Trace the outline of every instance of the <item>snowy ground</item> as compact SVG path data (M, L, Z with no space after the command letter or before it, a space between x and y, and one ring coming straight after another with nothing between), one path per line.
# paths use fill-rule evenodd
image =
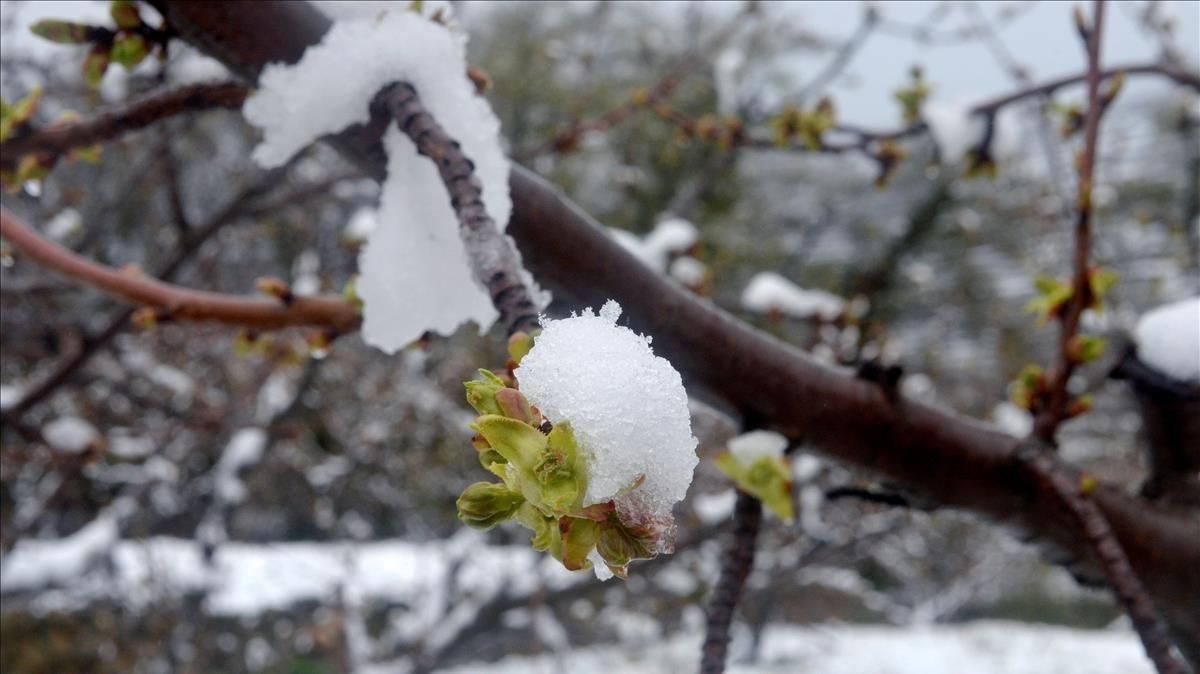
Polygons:
M914 627L840 626L795 627L778 625L767 628L761 646L761 663L750 665L733 663L730 674L803 674L808 672L829 674L1149 674L1153 671L1133 633L1114 629L1094 631L1010 622L978 622L969 624ZM471 664L447 672L489 674L558 674L565 671L575 674L651 674L674 671L695 671L700 641L699 635L675 637L645 649L622 649L610 646L584 649L557 655L507 659L497 664ZM740 644L735 640L733 649L736 653Z
M250 616L306 600L321 600L346 589L352 597L403 600L415 609L397 618L399 633L411 639L432 629L454 634L458 607L471 614L497 592L530 595L539 587L556 588L588 578L587 574L572 576L556 563L523 547L485 547L476 532L467 530L449 540L423 544L397 541L351 545L294 543L267 545L232 543L219 546L211 566L206 565L196 542L165 538L115 542L112 528L98 524L60 541L24 541L5 558L0 577L0 595L35 594L34 605L43 610L80 608L95 599L120 599L132 608L198 588L207 590L206 608L210 614ZM734 631L732 671L748 674L820 672L826 674L1148 674L1152 671L1134 634L1126 629L1086 630L1012 622L978 622L965 624L897 627L854 625L772 625L764 630L755 664L749 666L750 635L743 627ZM654 618L623 612L623 646L601 646L568 650L569 637L545 641L563 648L563 652L533 657L510 657L499 663L475 663L448 671L497 674L548 672L645 674L696 669L702 617L683 621L687 634L660 639ZM457 567L461 596L446 596L446 572Z

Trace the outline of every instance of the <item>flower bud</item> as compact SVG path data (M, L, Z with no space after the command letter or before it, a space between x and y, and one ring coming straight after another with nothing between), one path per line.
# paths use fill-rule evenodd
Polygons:
M478 482L468 487L456 501L458 516L465 524L474 528L486 530L514 516L517 510L526 500L521 494L511 491L502 484Z

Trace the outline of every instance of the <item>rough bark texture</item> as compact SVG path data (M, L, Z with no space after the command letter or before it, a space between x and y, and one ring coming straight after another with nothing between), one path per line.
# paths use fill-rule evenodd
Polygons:
M693 393L704 394L727 410L755 418L792 437L801 437L827 455L907 485L943 503L1017 524L1085 560L1092 560L1090 548L1072 518L1059 507L1054 494L1032 482L1016 454L1016 440L995 429L947 410L902 398L890 402L879 387L813 361L803 353L740 322L709 303L663 280L615 244L601 227L544 180L517 166L509 179L515 208L508 228L531 271L562 298L597 307L610 297L621 301L633 329L654 336L656 352L671 360ZM1200 517L1194 511L1174 512L1102 484L1092 496L1127 553L1131 564L1191 658L1200 658ZM220 59L238 74L254 80L264 63L295 60L330 27L327 18L305 3L177 2L162 0L156 3L178 34ZM374 134L358 128L337 138L336 145L375 177L383 173L378 144L363 143ZM1069 479L1078 480L1078 472L1062 467Z
M530 295L534 291L527 286L521 274L522 266L521 259L509 237L500 232L487 211L482 199L482 186L474 171L474 164L461 150L458 142L448 136L442 127L422 105L414 88L406 83L398 83L387 88L376 97L375 106L396 121L398 126L415 144L419 153L434 162L446 187L459 222L471 268L477 281L485 287L508 335L521 331L530 332L538 328L538 315L541 308Z

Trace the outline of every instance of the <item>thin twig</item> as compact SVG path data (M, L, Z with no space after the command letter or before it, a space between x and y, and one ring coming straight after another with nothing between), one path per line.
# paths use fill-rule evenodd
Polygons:
M1132 567L1104 514L1088 495L1097 488L1094 481L1088 486L1089 477L1085 476L1077 483L1061 470L1048 446L1032 437L1018 444L1013 455L1032 475L1036 483L1055 496L1061 505L1067 509L1100 563L1108 583L1131 621L1142 642L1144 649L1160 674L1186 674L1187 669L1172 652L1172 644L1166 626Z
M1089 261L1091 245L1092 190L1099 135L1099 126L1104 107L1100 98L1100 87L1103 76L1100 67L1100 48L1105 6L1103 0L1096 0L1092 25L1084 34L1088 65L1086 80L1087 109L1084 130L1084 144L1079 163L1077 214L1074 232L1075 245L1073 267L1073 289L1062 316L1059 344L1059 360L1049 377L1049 395L1044 409L1040 410L1035 421L1035 432L1042 441L1051 444L1058 427L1067 416L1068 398L1067 384L1077 364L1071 356L1071 343L1077 334L1082 314L1092 300L1091 286L1089 279Z
M236 82L218 82L188 85L164 91L157 91L145 97L102 112L86 120L51 126L43 129L17 135L0 144L0 152L4 164L14 163L24 155L40 153L56 158L66 154L73 149L108 141L129 132L144 128L164 119L186 112L216 108L239 108L250 91L248 87Z
M501 234L482 201L482 186L474 171L474 164L461 150L458 142L451 138L422 104L414 88L406 83L396 83L381 91L373 107L378 111L385 111L414 143L421 154L433 160L450 196L451 203L458 217L462 236L475 278L486 288L508 334L537 329L540 307L523 277L520 258L511 239Z
M311 326L331 328L341 333L356 330L361 319L354 305L341 296L295 296L288 301L243 297L214 292L194 290L162 282L139 272L129 273L87 260L70 250L44 238L4 207L0 207L0 232L15 248L43 266L118 298L159 310L158 319L197 322L213 322L264 330L270 330L293 326Z
M734 525L722 559L721 571L707 610L706 634L702 649L700 674L721 674L725 669L733 615L741 597L745 582L753 566L756 543L762 520L762 506L758 499L739 491L733 516Z

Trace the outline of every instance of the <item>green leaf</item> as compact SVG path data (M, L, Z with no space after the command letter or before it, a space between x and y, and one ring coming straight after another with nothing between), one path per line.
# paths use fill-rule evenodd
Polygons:
M85 44L90 41L95 27L87 25L58 20L42 20L31 26L30 30L36 35L52 42L63 44Z
M1103 337L1096 336L1075 335L1072 339L1068 347L1068 352L1074 362L1081 363L1086 363L1094 361L1102 355L1106 346L1106 341Z
M112 0L110 7L110 15L119 28L128 30L135 29L140 26L142 22L136 4L131 0Z
M561 560L565 568L572 571L590 568L591 564L586 558L596 546L600 532L600 525L592 520L564 517L558 521L562 538Z
M40 102L42 95L42 89L37 87L15 104L11 105L4 104L0 110L0 141L6 140L31 120Z
M783 457L761 457L748 466L744 465L729 453L723 453L716 458L716 466L736 483L739 489L761 501L764 506L783 521L789 523L794 520L794 510L791 497L791 474Z
M1112 288L1116 285L1119 280L1119 275L1111 269L1103 268L1094 268L1089 271L1088 277L1092 298L1092 306L1090 307L1099 311L1103 309L1103 300Z
M85 81L90 87L95 88L99 87L110 61L109 49L104 45L97 44L89 52L83 63L83 76Z
M542 460L547 444L547 436L525 423L497 415L482 415L475 423L473 427L485 438L490 446L503 457L516 472L514 476L518 487L527 500L539 507L543 506L540 494L539 482L535 469Z
M569 424L564 422L554 427L547 439L547 445L534 469L538 482L539 497L544 507L555 515L576 514L581 508L587 485L586 469L581 458L581 453Z
M532 349L534 342L534 338L526 332L520 331L510 336L508 343L508 353L513 362L519 365L524 356Z
M110 55L111 60L129 69L136 67L149 53L149 46L144 37L136 33L120 33L112 45Z
M464 523L473 528L485 530L513 517L525 502L524 497L501 484L478 482L469 486L456 501L458 516Z

